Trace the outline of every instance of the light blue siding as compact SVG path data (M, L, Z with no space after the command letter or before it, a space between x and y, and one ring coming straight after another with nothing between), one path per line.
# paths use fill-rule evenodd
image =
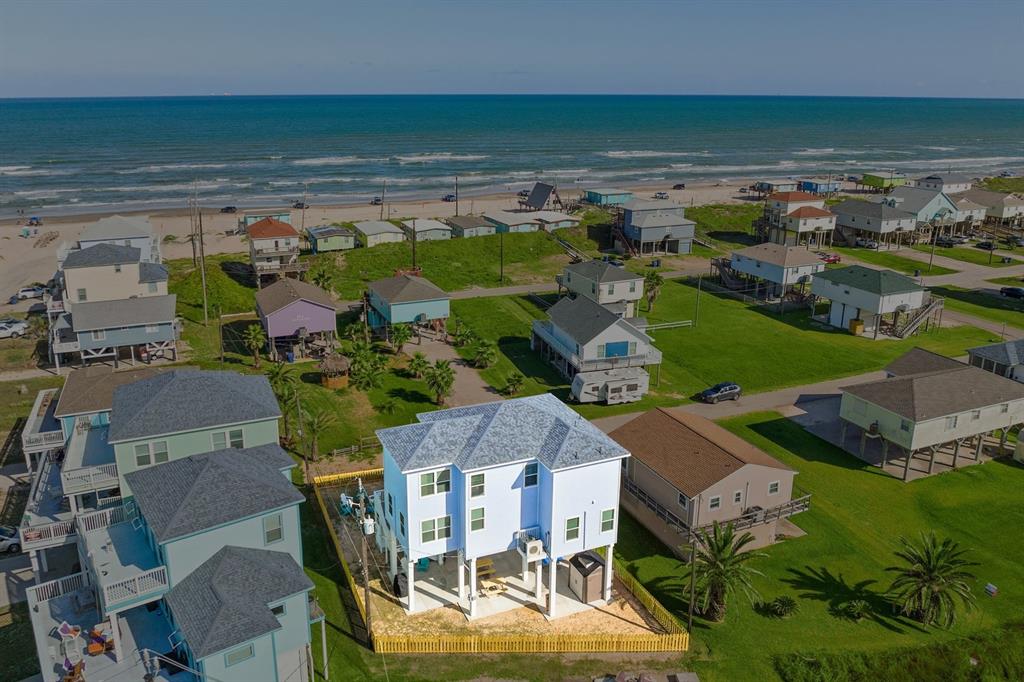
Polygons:
M78 339L82 350L93 350L116 346L145 345L143 344L174 340L175 334L173 322L152 325L153 331L147 331L147 325L127 327L121 327L104 330L104 339L94 339L91 331L77 333Z
M258 680L262 682L279 682L279 677L277 673L277 664L272 633L252 641L254 656L247 660L229 667L226 663L226 655L229 651L233 651L244 645L240 645L223 652L219 652L200 660L201 670L207 679L223 682L248 682Z
M389 324L419 322L448 318L450 314L450 307L448 298L423 301L417 301L393 304L389 304L379 297L375 292L370 291L370 306L369 323L373 328Z

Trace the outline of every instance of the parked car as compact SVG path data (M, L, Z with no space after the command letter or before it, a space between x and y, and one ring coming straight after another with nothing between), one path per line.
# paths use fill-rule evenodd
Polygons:
M36 286L24 287L18 290L16 295L19 300L22 300L36 298L42 298L45 292L45 288L37 285Z
M675 190L684 190L686 187L685 183L678 183L674 185L673 185L672 189Z
M664 199L668 199L669 197L668 193L663 191L659 191L659 192L654 193L653 198L656 199L662 200Z
M370 205L381 205L382 203L382 197L378 196L374 196L370 201Z
M840 255L821 251L815 253L819 258L827 264L837 264L841 262L841 258Z
M740 187L739 190L740 193L744 193L745 194L749 192L750 190L746 187Z
M296 201L292 206L293 209L308 209L309 205L308 204L301 201Z
M225 214L233 214L237 212L237 206L225 206L220 209L220 213Z
M738 384L731 382L722 382L704 390L699 395L700 400L706 403L715 404L723 400L736 400L741 396L742 390Z
M448 203L457 201L456 200L456 195L452 193L450 193L442 196L441 200L444 202L448 202Z
M1024 288L1020 287L1004 287L1000 289L1000 294L1005 297L1020 299L1024 299Z
M11 554L16 554L21 552L20 538L18 533L18 529L11 526L4 525L0 527L0 552L5 552Z
M955 244L960 245L964 245L968 244L970 240L968 236L962 235L951 237Z
M517 196L521 198L526 198L530 195L530 191L526 189L524 189L517 192Z
M22 320L15 320L12 322L0 321L0 339L7 338L17 338L27 333L29 328L28 323Z
M855 239L855 246L870 249L878 249L878 245L877 241L860 237Z
M986 241L981 241L976 244L976 247L980 249L990 251L994 251L996 247L994 243L989 240L984 240Z
M943 235L937 235L934 240L935 245L941 247L952 247L956 245L956 241L951 237Z

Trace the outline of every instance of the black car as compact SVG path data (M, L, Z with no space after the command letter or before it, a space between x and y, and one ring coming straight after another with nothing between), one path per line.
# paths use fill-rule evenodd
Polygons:
M220 213L225 214L233 214L237 212L237 206L225 206L220 209Z
M675 190L684 190L686 187L685 183L678 183L674 185L673 185L672 189Z
M951 247L955 246L956 242L954 239L948 236L937 236L934 241L936 246L943 247Z
M456 194L450 193L442 196L441 200L446 203L455 202L456 200Z
M382 203L382 197L378 196L374 196L370 201L370 205L381 205Z
M978 243L977 242L976 247L983 250L992 251L996 249L995 244L991 241L982 241Z
M1000 289L1000 293L1002 296L1019 299L1024 299L1024 288L1020 287L1004 287Z
M293 209L306 209L310 208L308 204L301 201L296 201L292 206Z
M704 390L699 395L700 400L706 403L713 404L717 403L723 400L736 400L741 396L742 390L738 384L731 382L722 382Z

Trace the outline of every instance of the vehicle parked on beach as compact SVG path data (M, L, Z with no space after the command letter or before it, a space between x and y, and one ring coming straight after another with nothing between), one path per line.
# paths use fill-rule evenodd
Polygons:
M820 251L815 253L821 260L827 264L837 264L841 262L841 257L837 254Z
M0 321L0 339L9 338L17 338L27 333L29 329L28 323L23 320L14 320L10 318Z
M672 189L675 190L684 190L686 187L685 183L678 183L674 185L673 185Z
M995 244L989 240L987 240L978 242L975 246L980 249L988 251L994 251L996 248Z
M16 295L19 300L23 300L35 298L42 298L45 293L45 288L38 285L20 288Z
M292 206L293 209L307 209L310 207L307 203L300 201L296 201Z
M452 193L449 193L442 196L441 199L443 202L450 203L456 201L456 195Z
M379 196L375 196L369 201L370 205L381 205L382 203L382 198Z
M861 237L857 237L855 241L855 246L863 248L872 249L878 249L878 243L874 240Z
M702 402L710 404L715 404L723 400L738 400L742 393L742 389L738 384L731 382L722 382L706 389L697 395Z
M225 214L233 214L237 212L237 206L225 206L220 209L220 213Z
M654 193L653 198L660 200L667 200L669 197L668 193L663 191L659 191Z
M1005 297L1020 299L1024 299L1024 288L1020 287L1004 287L1000 289L1000 294Z

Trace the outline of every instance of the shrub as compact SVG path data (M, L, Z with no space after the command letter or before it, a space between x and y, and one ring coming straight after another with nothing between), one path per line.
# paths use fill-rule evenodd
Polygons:
M787 595L776 597L769 605L769 609L771 613L777 617L782 618L788 617L798 612L799 606L795 599Z
M845 617L858 622L868 615L870 608L867 602L861 599L857 599L849 602L843 607L842 612Z

